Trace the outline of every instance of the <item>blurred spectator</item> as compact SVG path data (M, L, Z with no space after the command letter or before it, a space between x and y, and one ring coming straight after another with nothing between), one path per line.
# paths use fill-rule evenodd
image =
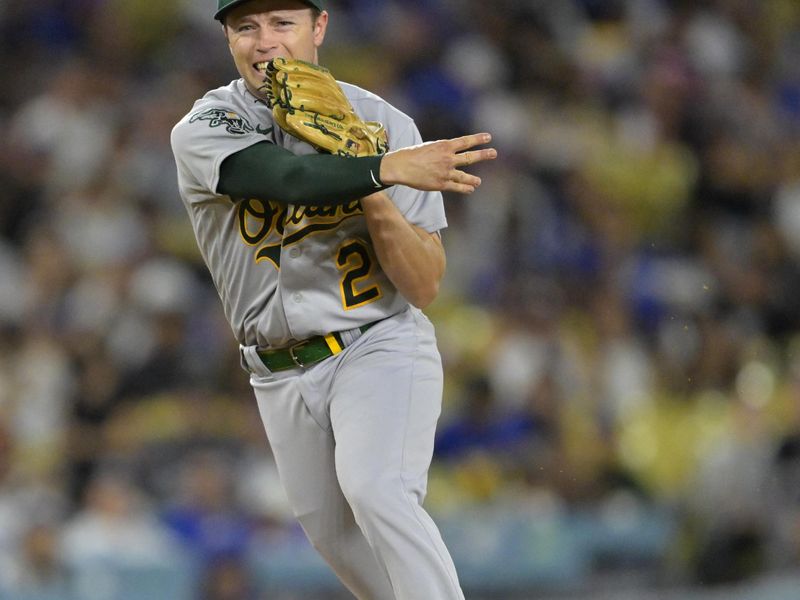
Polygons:
M117 115L114 106L106 94L107 79L102 79L96 67L87 64L85 60L73 60L52 69L55 76L46 80L50 86L43 90L34 90L34 95L18 108L10 122L9 138L17 151L25 153L35 161L41 159L39 168L45 175L46 191L56 197L89 184L101 174L106 167L105 161L113 146ZM103 71L102 76L108 79L113 74Z
M160 524L153 510L147 503L143 495L127 477L116 471L105 471L95 475L89 486L82 506L64 525L60 543L60 551L62 558L70 568L79 571L102 565L122 567L157 567L173 559L177 544L166 528Z
M498 406L488 379L484 377L476 377L466 383L461 416L442 426L436 438L435 455L444 460L457 460L465 457L474 452L485 452L500 458L522 450L525 442L537 437L547 438L550 433L546 417L535 410L534 400L523 410L510 411ZM546 404L550 400L540 397L535 399Z
M794 565L800 560L800 378L799 365L796 358L790 364L791 369L786 391L788 401L786 414L781 416L786 419L786 430L775 442L772 457L771 472L774 477L767 488L768 500L767 505L772 515L770 526L770 560L782 567Z
M228 559L235 561L242 558L247 551L252 533L252 524L246 515L241 514L235 502L233 473L229 463L224 456L208 451L201 451L189 457L182 466L174 500L168 504L161 516L163 522L181 541L193 556L204 565L211 565L222 559L221 565L231 566L236 563L228 563ZM227 579L227 569L221 566L219 575L223 580Z
M69 588L69 581L66 569L58 548L58 528L53 524L37 524L26 531L19 545L19 549L10 566L6 564L6 571L0 578L0 590L11 596L50 598L65 597Z
M243 562L232 557L218 559L212 562L206 571L199 600L256 600L258 596L254 589L253 581L247 568Z
M17 465L13 440L8 428L0 418L0 591L5 587L36 587L40 584L45 587L50 583L56 583L61 574L58 557L52 556L51 537L56 533L68 507L54 481L47 483L31 473L21 471Z
M730 433L707 450L699 466L693 492L694 512L697 523L698 551L696 575L698 581L705 584L726 583L748 578L763 570L766 559L769 514L763 508L769 503L765 493L768 488L772 447L764 432L763 415L744 404L735 408L733 428Z
M99 464L107 451L105 436L105 426L119 403L119 373L106 354L95 348L91 353L81 358L78 368L78 382L72 403L72 416L67 447L68 451L68 472L71 478L70 485L70 498L76 506L84 499L87 486L94 478Z

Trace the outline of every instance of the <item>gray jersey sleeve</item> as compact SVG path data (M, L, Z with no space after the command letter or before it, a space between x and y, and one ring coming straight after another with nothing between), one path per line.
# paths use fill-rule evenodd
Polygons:
M361 119L369 121L378 121L384 124L388 133L390 149L398 149L421 144L423 140L415 123L410 117L372 93L347 83L339 82ZM400 185L389 188L387 192L403 216L411 223L431 232L438 231L447 227L442 195L438 192L424 192Z
M429 232L439 231L447 226L442 196L440 192L426 192L403 186L394 186L387 191L389 195L400 211L409 222L422 228ZM395 149L417 145L422 143L422 138L414 122L410 121L398 137L390 142Z
M171 142L175 155L179 158L186 175L191 177L200 187L210 192L215 192L218 185L220 166L225 158L254 144L265 141L274 142L272 125L266 126L261 123L266 119L271 119L271 113L265 110L256 121L251 110L239 105L235 96L225 97L220 93L210 95L195 104L192 111L172 130ZM190 196L190 200L203 198L199 196Z

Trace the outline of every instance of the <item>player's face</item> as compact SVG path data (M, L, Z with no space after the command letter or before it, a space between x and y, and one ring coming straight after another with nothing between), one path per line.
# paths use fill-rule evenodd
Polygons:
M312 10L301 0L252 0L231 10L225 20L224 29L237 70L254 94L264 80L267 61L277 57L299 59L314 63L318 62L318 50L324 39L329 15L323 11L318 18L314 19Z

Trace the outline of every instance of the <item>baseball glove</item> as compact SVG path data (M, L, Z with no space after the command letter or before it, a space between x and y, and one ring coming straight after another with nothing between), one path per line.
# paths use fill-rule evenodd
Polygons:
M319 150L339 155L352 157L378 155L388 151L388 141L384 126L378 122L365 122L356 115L351 104L329 70L305 61L276 58L268 63L267 74L260 91L264 92L276 122L285 131L296 137L309 143Z

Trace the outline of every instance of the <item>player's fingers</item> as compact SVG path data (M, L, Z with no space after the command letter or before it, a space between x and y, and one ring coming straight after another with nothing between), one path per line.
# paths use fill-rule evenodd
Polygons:
M450 175L450 181L454 183L474 187L478 187L481 183L481 179L474 175L458 170L453 170Z
M450 178L443 186L441 191L448 192L453 192L463 194L469 194L475 191L481 182L479 178L459 171L454 171Z
M461 152L477 145L489 143L492 139L490 133L478 133L451 139L450 141L452 145L454 152Z
M469 185L451 182L446 185L442 191L449 192L453 192L463 194L469 194L475 191L475 187Z
M456 166L468 166L480 162L493 159L497 157L497 152L493 147L488 149L477 150L460 153L456 155Z

